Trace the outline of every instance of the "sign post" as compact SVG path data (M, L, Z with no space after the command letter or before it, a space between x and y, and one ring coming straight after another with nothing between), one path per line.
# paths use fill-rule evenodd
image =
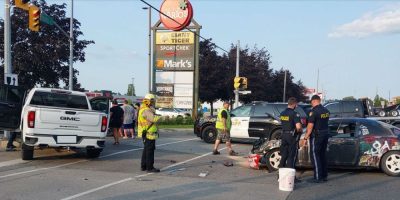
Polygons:
M5 85L18 86L18 76L17 74L5 73L4 76L4 83Z

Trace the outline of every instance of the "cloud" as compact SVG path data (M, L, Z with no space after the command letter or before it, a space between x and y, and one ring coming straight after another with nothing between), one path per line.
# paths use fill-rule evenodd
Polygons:
M328 37L333 38L352 37L363 38L374 35L381 34L400 34L400 4L396 4L391 6L387 6L374 12L370 12L365 14L359 18L349 23L344 24L338 27L336 27L334 31L328 34Z

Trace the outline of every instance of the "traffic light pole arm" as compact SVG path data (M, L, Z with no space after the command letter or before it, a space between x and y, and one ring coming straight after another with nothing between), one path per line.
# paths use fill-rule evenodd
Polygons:
M72 41L73 39L74 38L70 38L69 34L65 31L53 20L54 21L54 25L70 40L68 41ZM48 16L50 16L48 14L42 11L43 13L44 14Z

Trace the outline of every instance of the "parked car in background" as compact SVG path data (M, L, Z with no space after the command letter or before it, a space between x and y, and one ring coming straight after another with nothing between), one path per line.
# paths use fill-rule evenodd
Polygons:
M187 112L176 108L159 108L157 109L156 110L156 114L161 115L159 116L170 117L170 118L174 117L178 118L179 117L186 117L190 116L190 113Z
M373 119L387 123L395 126L400 127L400 117L398 116L395 117L391 116L387 116L383 117L377 116L376 117L374 109L372 106L372 101L367 99L366 99L361 100L347 101L343 100L339 101L335 101L324 104L324 105L330 112L330 117L333 118L356 117Z
M89 101L85 93L58 89L44 88L34 88L28 94L24 102L25 91L19 88L2 85L0 87L0 96L6 96L0 99L2 106L10 109L0 109L0 129L17 131L19 129L22 134L22 160L33 160L34 148L37 147L43 148L48 147L62 147L86 149L87 156L91 158L98 157L105 146L105 140L108 121L108 117L105 111L108 111L108 98L101 99L97 98L93 101ZM16 112L9 112L12 110Z
M231 138L236 139L253 139L264 138L268 140L271 139L280 139L282 127L279 118L282 111L287 108L287 103L281 103L255 102L253 103L247 104L234 109L231 112L232 127L231 130ZM208 117L200 118L195 121L194 129L194 133L208 143L213 143L215 140L217 135L217 131L215 127L216 116L212 116ZM296 111L300 114L302 123L305 127L306 119L306 115L301 107L297 107Z
M352 169L365 168L373 168L380 169L389 176L400 176L400 129L394 126L385 123L370 119L360 118L343 118L341 119L333 119L329 121L330 136L327 151L328 166L331 168L348 168ZM268 168L272 170L277 170L281 159L279 147L281 141L277 140L266 141L265 145L260 146L265 149L257 152L265 153ZM298 160L296 163L297 167L313 167L309 155L309 151L310 143L307 146L301 147L298 153Z

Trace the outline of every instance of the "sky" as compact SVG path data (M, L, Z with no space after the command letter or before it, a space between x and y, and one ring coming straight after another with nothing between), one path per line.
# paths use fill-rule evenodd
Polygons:
M326 91L326 97L331 99L349 96L362 97L374 97L377 93L385 98L396 96L400 96L400 88L398 84L400 72L400 1L353 1L349 0L333 1L315 1L221 0L191 0L194 10L194 19L202 26L201 35L206 38L212 38L217 45L228 50L232 44L240 40L242 45L265 47L271 53L272 69L287 69L293 72L296 81L300 80L309 88L317 88L317 75L319 69L319 90ZM83 39L93 40L97 43L86 48L86 62L73 65L80 71L78 78L84 88L91 90L109 89L115 92L126 93L128 84L134 79L137 95L144 95L148 89L148 11L141 8L145 6L140 0L74 0L74 16L82 23ZM148 2L157 7L161 6L162 0L149 0ZM70 3L70 0L47 0L48 3ZM154 24L159 19L159 15L153 11L152 20ZM4 9L0 9L0 16L4 16Z

